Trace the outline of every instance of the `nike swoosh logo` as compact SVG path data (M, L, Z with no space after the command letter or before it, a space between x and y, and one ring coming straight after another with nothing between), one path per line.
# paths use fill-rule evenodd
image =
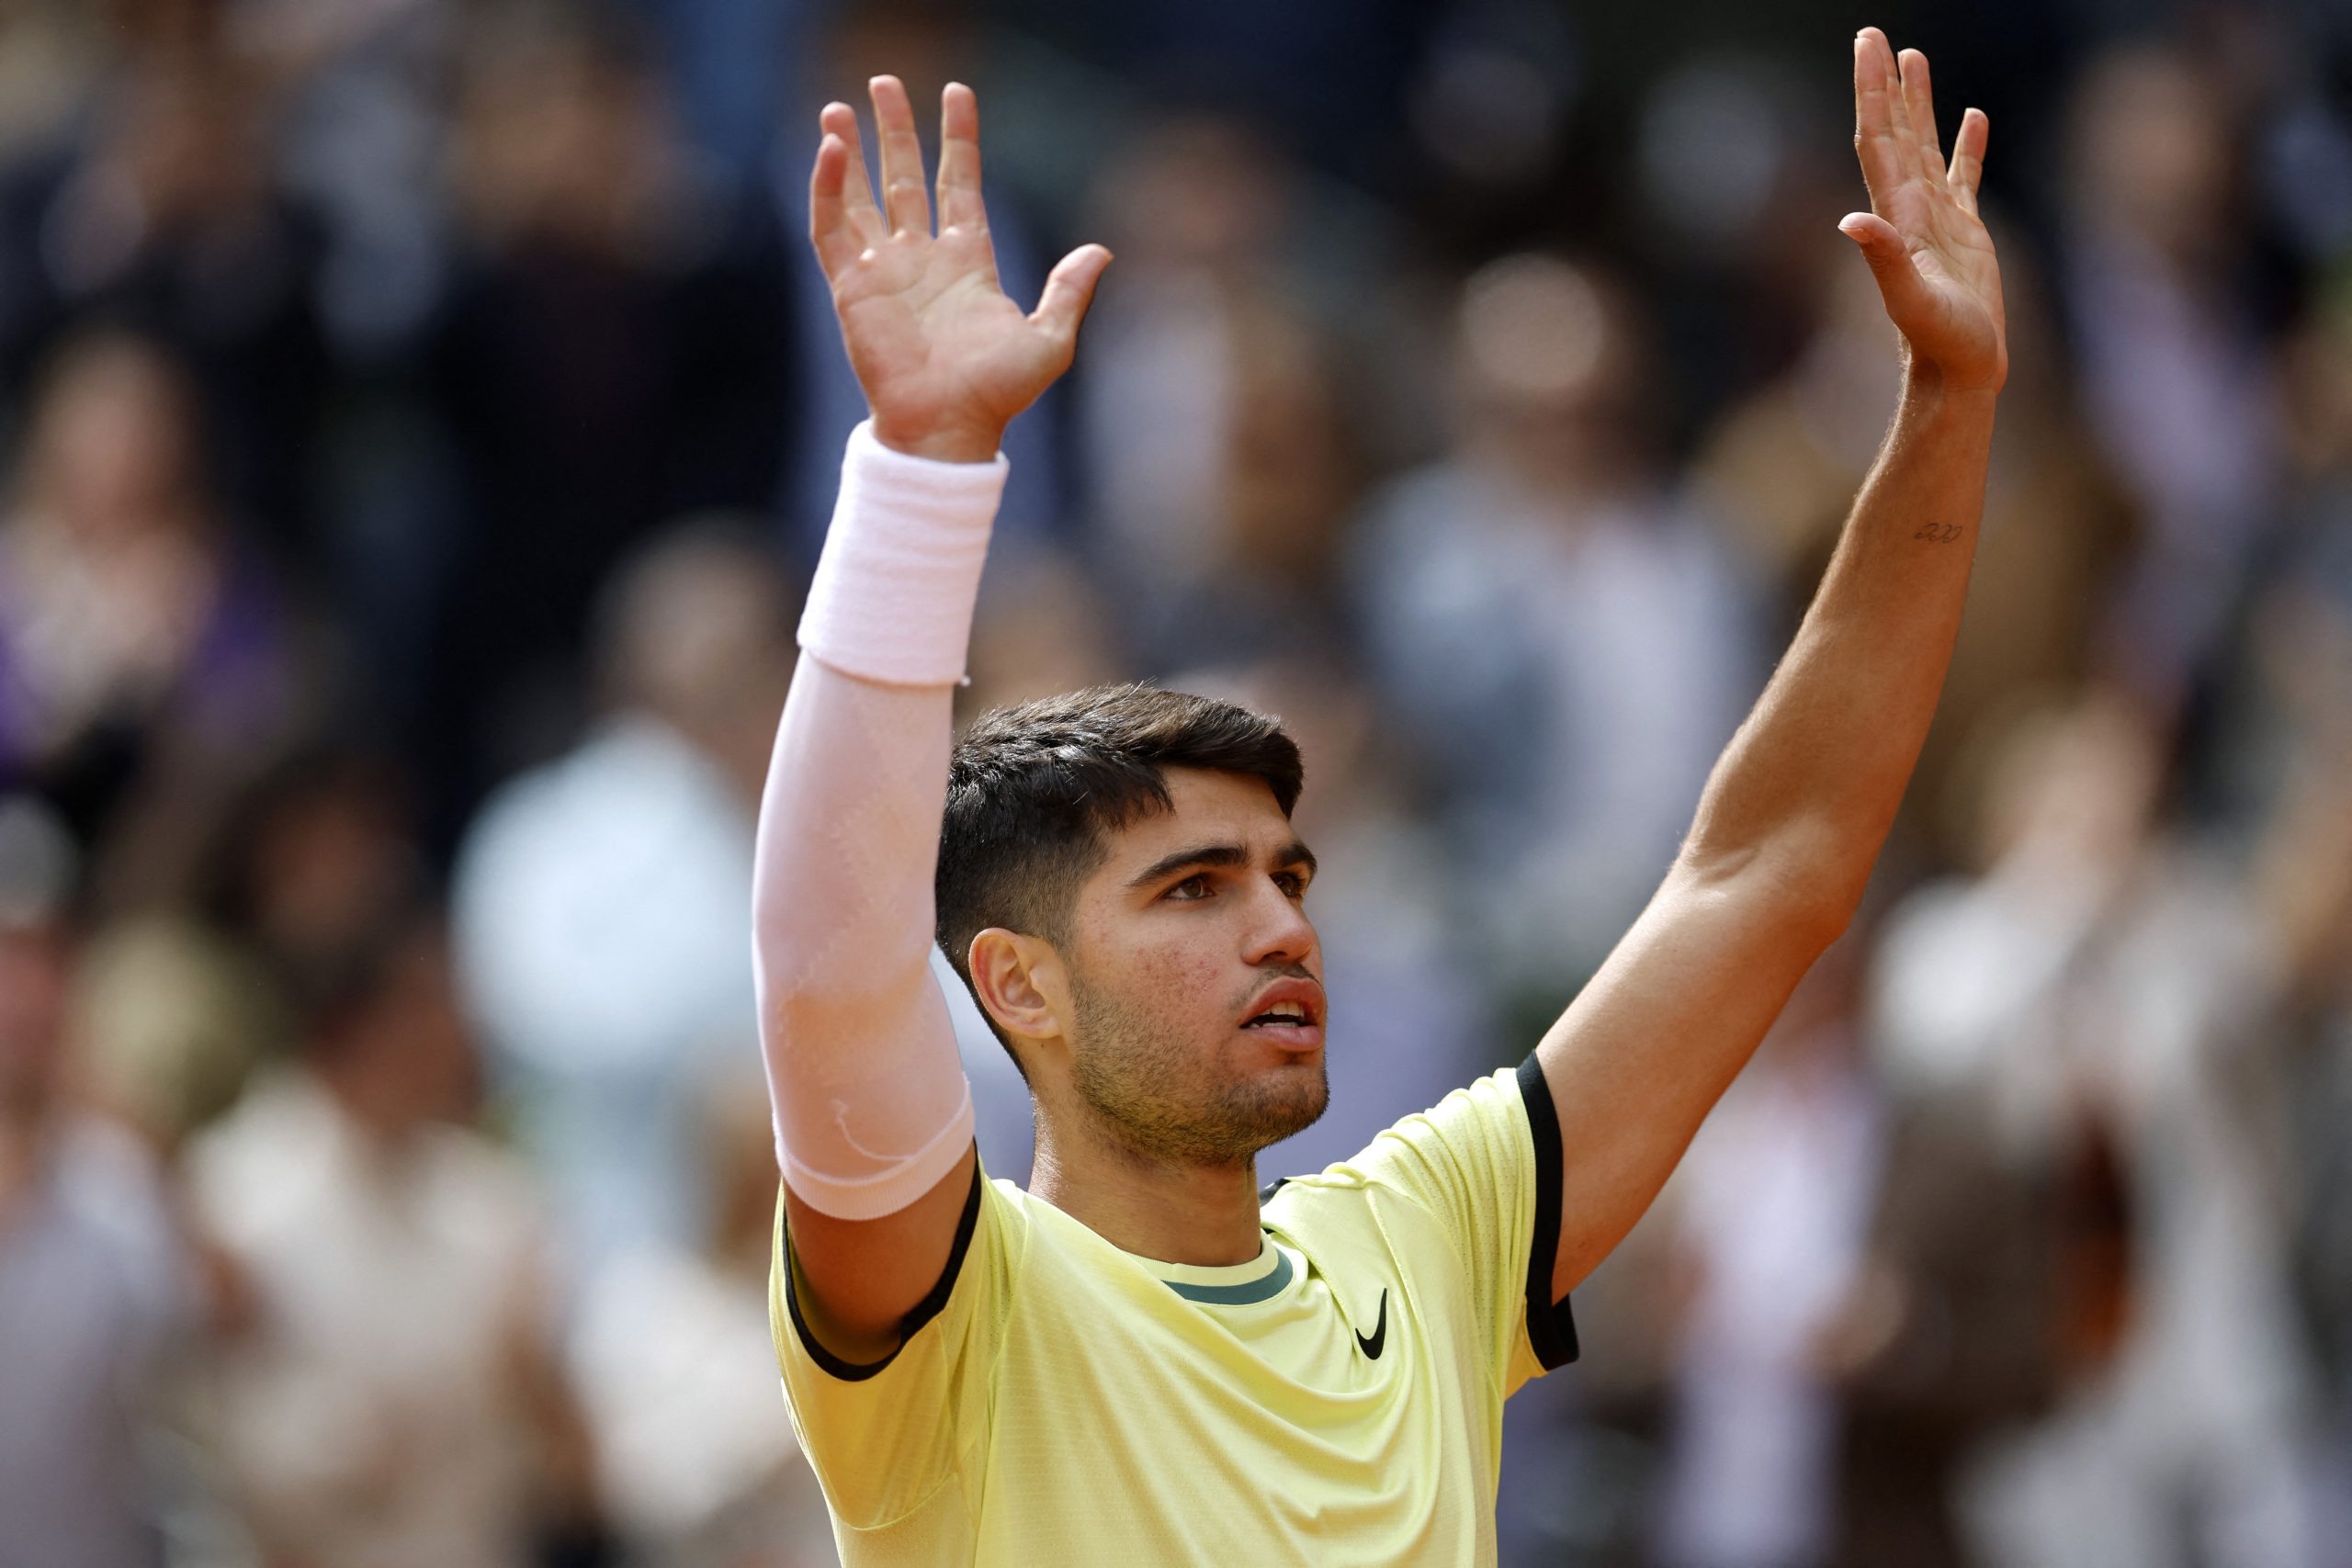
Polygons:
M1378 1320L1374 1333L1368 1337L1360 1333L1355 1336L1360 1348L1367 1359L1377 1359L1381 1355L1385 1345L1385 1330L1386 1289L1384 1288L1379 1309Z

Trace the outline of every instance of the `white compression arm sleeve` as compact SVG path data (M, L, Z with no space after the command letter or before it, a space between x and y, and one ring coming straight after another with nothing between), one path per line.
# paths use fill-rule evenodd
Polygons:
M779 1167L800 1201L842 1219L872 1219L904 1209L951 1171L973 1136L973 1107L944 999L927 963L935 940L933 884L952 739L952 694L960 680L985 549L1008 464L945 464L885 449L863 423L850 439L839 500L798 632L803 651L785 705L763 798L755 849L754 958L763 1049L775 1112Z

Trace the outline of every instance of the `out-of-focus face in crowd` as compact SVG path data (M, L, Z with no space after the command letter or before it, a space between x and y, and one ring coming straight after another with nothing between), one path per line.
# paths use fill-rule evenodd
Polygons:
M2074 103L2071 204L2094 224L2140 237L2180 265L2209 260L2228 241L2239 147L2235 126L2220 84L2189 55L2174 47L2150 45L2117 51L2099 61L2078 87Z
M27 499L36 516L89 547L100 549L159 532L187 531L198 521L197 437L193 393L179 368L153 345L125 334L89 339L67 351L49 379L37 412L25 469Z
M1494 262L1473 276L1463 291L1456 321L1456 366L1464 420L1477 440L1500 456L1524 483L1567 497L1595 501L1637 490L1651 474L1651 366L1646 338L1630 297L1617 282L1588 268L1554 257L1523 254Z

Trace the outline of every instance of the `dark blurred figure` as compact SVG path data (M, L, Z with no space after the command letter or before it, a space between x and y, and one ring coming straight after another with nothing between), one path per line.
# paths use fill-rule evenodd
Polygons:
M299 705L291 624L271 572L224 517L204 465L194 388L175 358L149 339L105 332L65 344L42 379L0 536L0 778L39 788L58 803L85 842L114 835L103 847L119 860L145 854L169 863L127 869L130 880L168 880L185 869L207 813L288 723Z
M2245 126L2218 53L2137 41L2096 58L2075 85L2065 168L2063 282L2088 425L2145 518L2146 538L2113 592L2106 661L2115 676L2165 711L2179 711L2207 676L2278 494L2281 434L2266 325L2256 310L2244 176Z
M578 672L594 593L612 566L665 518L707 507L761 508L772 500L782 471L790 342L775 229L764 208L730 211L695 186L670 126L660 73L646 53L646 36L614 7L582 1L492 6L469 40L456 117L454 183L465 248L432 352L432 398L455 444L466 493L417 745L434 761L433 828L445 841L483 788L521 764L543 760L572 737L587 708Z
M200 444L220 492L239 518L288 560L308 562L316 553L309 491L331 375L316 303L322 234L315 218L282 187L270 164L266 95L210 25L131 30L132 50L100 84L88 115L63 145L0 177L0 367L18 404L36 367L62 333L94 316L124 323L165 344L187 363L201 396Z
M58 917L71 854L61 829L21 798L0 802L0 1565L31 1568L70 1563L96 1568L155 1568L163 1562L162 1499L141 1432L155 1414L165 1355L194 1324L198 1298L190 1258L175 1232L153 1156L136 1136L91 1114L72 1093L66 1026L74 952Z
M240 1274L244 1310L229 1326L209 1371L211 1435L230 1488L267 1561L336 1568L425 1563L458 1568L511 1568L552 1538L582 1544L597 1536L593 1450L548 1337L546 1233L528 1171L466 1126L477 1099L478 1077L438 920L410 907L387 916L314 978L300 1056L197 1139L187 1165L192 1211Z

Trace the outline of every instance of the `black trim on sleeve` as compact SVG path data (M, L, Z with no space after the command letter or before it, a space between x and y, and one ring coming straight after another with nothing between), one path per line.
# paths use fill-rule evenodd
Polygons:
M1534 1213L1525 1287L1527 1330L1537 1358L1547 1371L1577 1359L1579 1348L1568 1298L1551 1301L1551 1284L1558 1250L1563 1175L1563 1144L1555 1107L1539 1060L1532 1052L1517 1069L1517 1078L1528 1118L1534 1156Z
M806 1323L793 1281L797 1268L791 1256L789 1233L786 1226L784 1289L788 1315L802 1348L820 1369L841 1381L856 1382L871 1378L890 1365L913 1336L944 1310L958 1277L977 1226L982 1198L982 1172L976 1158L972 1186L941 1275L930 1292L899 1320L899 1345L879 1359L869 1363L853 1363L823 1347Z

